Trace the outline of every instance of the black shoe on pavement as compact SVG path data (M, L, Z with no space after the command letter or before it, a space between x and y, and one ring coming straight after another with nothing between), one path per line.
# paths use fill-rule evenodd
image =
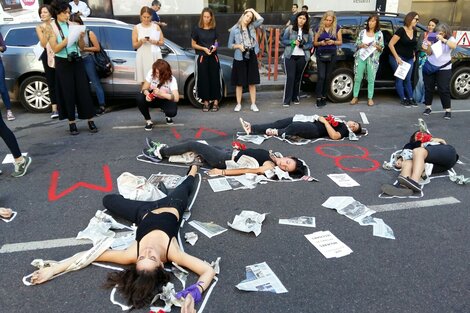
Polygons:
M97 133L98 131L98 129L93 121L88 121L88 128L91 133Z
M153 128L153 123L147 123L144 128L146 131L151 131Z
M409 102L412 107L418 107L418 103L412 98L408 100L410 101Z
M399 183L399 184L412 190L413 191L417 192L421 192L421 186L419 183L412 179L408 177L405 177L401 175L399 175L397 179Z
M405 107L408 108L412 107L411 106L411 104L408 99L405 98L401 100L400 103L401 104Z
M450 111L446 111L444 115L444 119L450 120L451 118L451 112Z
M69 130L71 135L78 135L79 133L77 128L76 123L70 123L69 126Z
M423 113L423 115L428 116L431 114L432 110L430 108L426 108Z
M388 195L393 196L409 196L413 195L413 191L412 190L407 188L399 187L393 185L387 184L385 184L381 186L381 188L382 192Z
M174 123L171 117L166 117L166 121L167 125L172 125Z

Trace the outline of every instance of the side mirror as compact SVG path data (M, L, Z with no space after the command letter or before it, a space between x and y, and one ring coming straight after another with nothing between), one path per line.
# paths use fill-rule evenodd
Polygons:
M162 56L165 56L171 53L171 51L168 47L164 45L165 46L160 47Z

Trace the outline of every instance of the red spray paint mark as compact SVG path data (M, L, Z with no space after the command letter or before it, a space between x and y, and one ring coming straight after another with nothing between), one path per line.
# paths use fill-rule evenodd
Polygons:
M108 192L112 191L112 180L110 170L108 165L103 165L103 171L105 182L105 186L101 186L85 182L79 182L75 184L58 194L57 193L58 180L60 175L59 171L54 171L51 176L50 186L48 193L48 201L55 201L65 196L80 187L86 188L103 192Z
M343 170L351 172L368 172L377 170L380 166L380 163L376 160L369 158L369 151L365 148L357 145L351 144L324 144L316 147L315 151L320 155L334 160L337 167ZM364 153L361 155L343 155L337 156L328 154L323 151L323 149L328 147L352 147L360 150ZM365 160L371 162L374 166L367 168L349 168L342 165L342 161L348 159L358 159Z
M180 139L181 137L181 135L177 132L175 128L173 128L175 127L171 128L171 130L173 134L176 139Z
M216 134L220 136L226 136L228 135L224 132L217 130L209 128L203 127L201 127L196 134L194 138L197 139L199 139L204 131L210 132Z

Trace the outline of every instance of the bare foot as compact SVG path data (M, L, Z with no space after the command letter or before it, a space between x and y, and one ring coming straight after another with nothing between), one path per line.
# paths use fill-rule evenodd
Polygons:
M45 282L49 280L54 275L54 271L52 267L45 267L33 272L31 279L31 283L34 285L40 284Z
M190 176L194 176L198 173L199 167L199 166L192 164L194 165L190 165L187 175Z
M0 215L2 218L6 218L7 219L11 217L13 213L12 209L8 208L2 208L4 207L0 208Z
M251 134L251 124L249 122L245 121L241 118L240 117L240 122L246 134L249 135Z

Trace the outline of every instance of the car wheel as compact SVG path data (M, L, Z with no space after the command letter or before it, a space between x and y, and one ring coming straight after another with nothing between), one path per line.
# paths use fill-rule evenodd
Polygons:
M353 71L347 68L338 68L332 72L331 76L331 80L329 81L329 85L328 96L332 102L347 102L351 100L353 95L353 90L354 76Z
M197 97L196 92L195 78L194 75L189 78L189 80L186 85L185 92L185 96L194 107L200 109L202 108L203 104L201 99Z
M451 78L450 87L450 91L453 98L458 99L467 99L470 95L470 67L461 67L454 71Z
M20 85L20 93L19 97L22 104L26 109L27 111L35 113L41 113L50 112L51 108L51 101L49 97L49 88L46 81L45 77L41 76L32 76L25 79Z

